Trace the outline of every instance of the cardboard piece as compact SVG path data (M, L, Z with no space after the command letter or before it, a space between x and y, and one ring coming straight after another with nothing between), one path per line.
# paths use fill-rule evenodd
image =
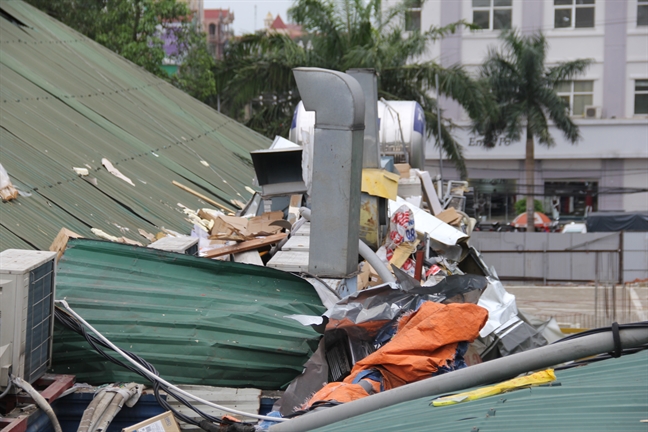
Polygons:
M394 265L400 269L412 254L416 252L417 247L421 240L417 239L413 242L404 242L397 246L390 261L389 260L390 264Z
M144 421L123 429L122 432L182 432L171 411L163 413Z
M400 173L400 177L403 178L409 178L410 176L410 171L411 167L409 164L405 163L400 163L398 164L394 164L394 166L398 171Z
M214 224L211 231L210 239L243 241L250 240L262 236L274 235L283 229L279 226L271 225L272 221L283 220L283 212L279 211L265 213L250 219L239 217L220 215L214 220Z
M459 226L462 216L457 212L455 208L449 207L440 213L436 215L436 217L447 224L455 226Z

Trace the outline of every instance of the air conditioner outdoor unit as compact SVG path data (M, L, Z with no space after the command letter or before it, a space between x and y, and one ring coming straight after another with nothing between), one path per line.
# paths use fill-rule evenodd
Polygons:
M6 388L11 374L32 383L42 376L50 366L52 350L54 319L55 277L56 271L55 260L56 252L8 249L0 253L0 392Z
M600 107L596 106L585 106L584 111L584 118L591 119L601 118L600 117Z

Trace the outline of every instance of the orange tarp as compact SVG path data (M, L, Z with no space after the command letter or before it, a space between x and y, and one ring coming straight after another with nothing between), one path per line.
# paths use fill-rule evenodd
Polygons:
M481 328L485 325L488 315L488 310L473 304L451 304L445 305L433 302L425 302L417 311L402 318L399 323L397 332L392 340L375 352L355 364L351 373L342 383L337 382L329 384L315 394L308 403L309 407L314 402L324 400L335 400L339 402L347 402L369 395L358 385L352 383L357 374L366 369L376 369L382 374L384 390L387 390L430 377L441 367L445 366L454 359L458 343L463 341L472 342L478 335Z

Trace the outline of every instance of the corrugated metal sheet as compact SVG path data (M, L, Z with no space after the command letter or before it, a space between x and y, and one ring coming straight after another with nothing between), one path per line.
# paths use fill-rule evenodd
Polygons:
M310 283L290 274L265 267L211 260L146 248L93 240L70 240L67 250L60 261L57 276L57 299L65 298L77 312L117 345L140 355L156 366L164 378L176 383L232 387L252 387L264 389L278 389L300 373L303 365L316 347L320 336L311 329L283 316L293 314L321 315L325 310ZM77 374L77 381L97 384L136 379L124 370L105 361L91 350L80 336L57 325L54 346L54 372Z
M485 262L496 268L499 276L503 278L514 279L532 278L551 281L617 281L619 277L619 261L620 233L536 233L514 232L472 232L470 241L473 246L482 253Z
M428 405L437 395L399 404L321 428L316 431L406 431L473 432L538 431L566 432L581 431L595 432L624 431L647 431L648 425L639 422L648 418L648 351L590 364L586 366L556 372L557 380L562 386L523 389L492 397L445 407L435 407Z
M138 233L138 227L153 233L163 227L187 233L191 226L178 204L194 209L206 206L204 202L171 184L176 180L233 209L233 200L246 201L251 196L245 187L251 185L254 175L249 151L269 147L269 140L226 117L87 38L21 1L1 0L0 9L27 25L20 26L0 17L0 141L2 145L2 163L17 187L33 195L0 205L0 224L11 235L1 235L0 249L23 247L27 244L46 250L60 229L65 227L92 238L91 228L99 228L109 234L145 241ZM131 185L110 174L102 165L101 158L106 158L136 185ZM72 167L89 168L89 177L78 177Z

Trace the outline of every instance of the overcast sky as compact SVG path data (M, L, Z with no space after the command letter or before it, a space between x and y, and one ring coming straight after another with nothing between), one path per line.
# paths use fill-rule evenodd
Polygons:
M234 21L232 25L236 35L240 35L246 33L250 33L256 30L262 29L264 25L263 20L270 11L274 18L279 13L284 21L287 22L287 10L292 4L294 0L204 0L204 9L230 9L234 14ZM256 7L256 23L255 20L255 5Z

